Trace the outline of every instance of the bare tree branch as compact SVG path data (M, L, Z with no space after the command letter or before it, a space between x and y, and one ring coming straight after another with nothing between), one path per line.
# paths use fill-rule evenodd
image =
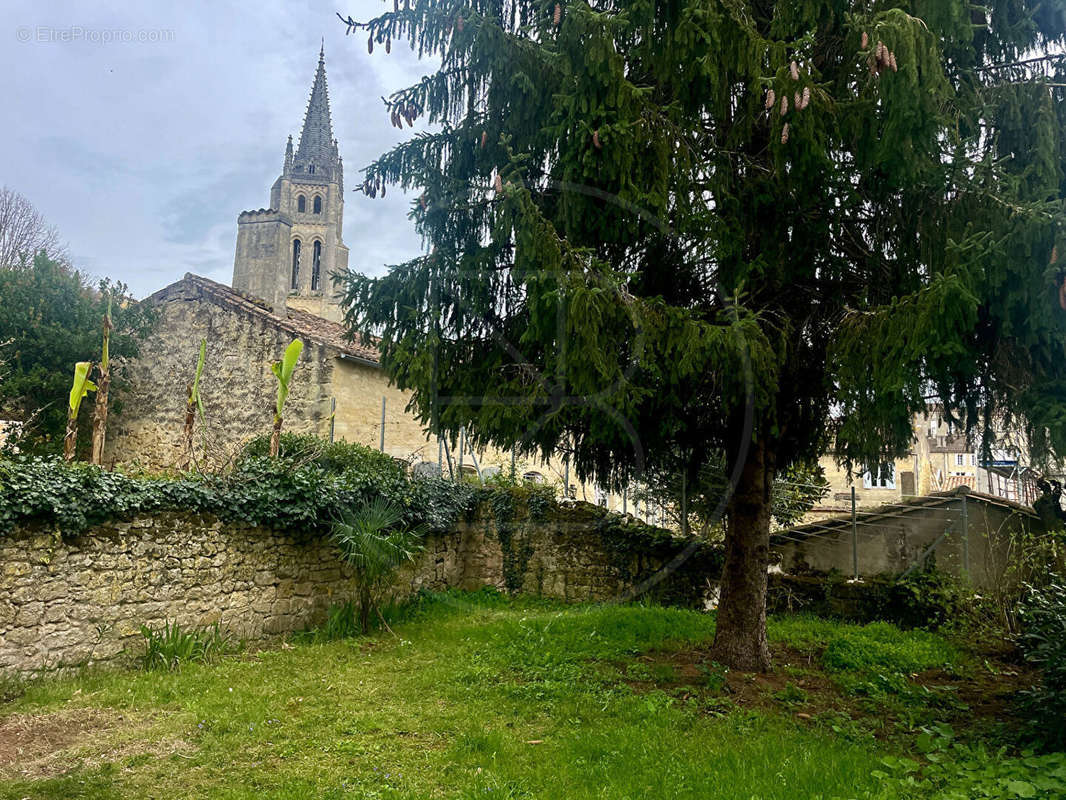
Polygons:
M0 269L16 269L31 262L36 253L44 249L52 259L65 263L69 261L66 247L61 243L58 232L54 226L50 225L28 199L8 187L0 187Z

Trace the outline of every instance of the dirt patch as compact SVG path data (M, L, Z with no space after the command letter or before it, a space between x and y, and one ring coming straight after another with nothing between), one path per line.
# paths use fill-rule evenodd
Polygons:
M773 651L773 671L764 675L721 670L713 664L706 649L696 648L677 651L653 651L626 663L616 665L623 673L625 682L638 692L665 691L684 700L704 698L711 713L720 713L724 702L731 706L790 714L800 721L813 721L825 713L844 714L855 720L865 720L877 737L892 735L894 723L903 723L883 702L844 691L833 675L823 670L818 652L791 648L778 644ZM943 670L931 670L908 676L913 687L922 687L947 700L939 710L939 718L962 728L975 728L989 724L1014 723L1017 692L1033 684L1037 676L1031 670L1010 661L986 658L982 667L975 668L972 674L959 675Z
M41 714L13 714L0 721L0 778L43 778L57 776L81 766L120 761L135 755L162 756L195 749L193 745L176 738L152 737L153 720L109 709L76 708Z

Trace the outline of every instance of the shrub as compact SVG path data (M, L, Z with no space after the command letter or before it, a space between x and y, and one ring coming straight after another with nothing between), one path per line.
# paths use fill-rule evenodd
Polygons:
M229 653L236 652L239 648L221 629L219 623L199 628L184 628L177 623L166 622L162 629L157 630L141 625L141 632L145 642L145 651L141 658L141 667L146 670L177 670L187 663L211 663Z
M333 539L340 549L342 558L353 570L357 589L357 605L359 627L363 633L369 632L371 611L380 613L380 605L391 586L398 568L405 563L410 562L421 548L421 541L426 532L426 527L404 528L401 511L381 497L349 513L333 525Z
M255 439L228 474L133 475L80 463L69 464L57 458L19 458L0 461L0 534L20 523L44 523L67 535L76 535L94 524L157 511L186 511L212 513L223 519L260 524L275 529L326 530L342 512L384 496L400 511L404 526L424 524L434 531L447 530L483 497L482 489L437 478L410 479L393 459L360 445L326 442L313 436L282 435L282 456L274 459L261 455L262 441Z
M918 627L933 630L960 622L968 613L967 596L955 577L939 570L930 561L928 566L897 581L893 586L890 601L896 620L905 627Z
M1027 798L1051 799L1066 796L1066 752L1039 756L1024 752L1017 758L1004 749L992 751L979 744L967 744L957 741L951 728L943 724L924 728L917 741L917 750L926 757L922 763L906 757L887 756L882 759L883 768L872 773L886 791L876 797L925 798L932 800L960 800L974 798L1000 798L1004 800Z
M1042 588L1030 588L1019 609L1022 631L1016 639L1027 661L1037 667L1041 673L1041 683L1026 693L1024 701L1035 737L1051 749L1066 749L1066 579L1058 576Z

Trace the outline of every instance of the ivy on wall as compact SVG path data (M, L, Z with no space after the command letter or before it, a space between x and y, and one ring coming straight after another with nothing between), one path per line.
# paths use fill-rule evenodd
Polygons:
M159 475L139 475L41 457L0 460L0 533L9 533L16 524L37 523L55 527L64 536L75 536L92 525L158 511L186 511L210 513L229 521L243 521L280 530L324 530L341 511L382 495L403 509L406 525L425 523L434 531L445 531L480 501L478 487L432 478L411 479L393 459L363 446L342 443L330 445L308 436L286 435L279 459L260 455L260 441L253 442L231 471L221 475L190 473Z

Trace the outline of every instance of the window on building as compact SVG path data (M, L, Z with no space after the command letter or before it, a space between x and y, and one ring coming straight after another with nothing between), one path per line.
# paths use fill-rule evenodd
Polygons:
M315 195L313 202L313 213L320 214L322 210L322 200L321 196Z
M956 466L963 466L965 463L965 454L960 453L956 455Z
M306 197L300 194L297 198L297 211L302 213L306 211Z
M895 473L893 464L882 464L875 470L867 470L863 476L863 487L869 489L892 489L896 488L896 484Z
M969 462L970 466L976 466L977 462L977 459L976 454L970 454L969 457Z
M544 483L544 478L542 474L536 471L528 471L523 474L523 480L526 481L536 483Z
M313 245L313 255L311 277L311 291L319 291L320 287L320 276L322 245L321 241L316 240Z
M308 166L308 173L310 174L314 174L315 172L315 167L313 164Z
M301 241L296 238L293 242L291 274L291 289L295 290L299 288L299 275L301 251Z

